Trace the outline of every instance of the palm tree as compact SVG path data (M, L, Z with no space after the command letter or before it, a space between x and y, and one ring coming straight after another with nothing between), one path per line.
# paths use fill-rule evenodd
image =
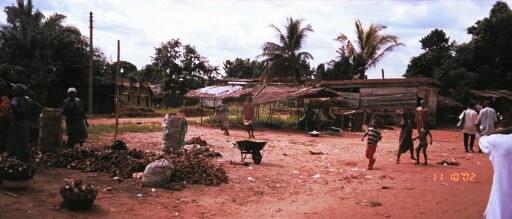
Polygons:
M368 77L365 74L368 68L375 67L380 60L389 52L393 51L397 46L404 46L404 44L398 42L398 37L393 35L379 34L379 32L387 28L385 26L377 24L378 25L371 24L366 31L364 30L360 21L361 20L356 20L355 24L357 37L356 43L357 49L354 45L347 37L345 34L341 33L336 40L342 44L338 52L342 57L348 57L353 66L353 70L359 79L364 79Z
M61 83L72 84L78 85L84 81L85 77L81 77L85 72L84 68L76 67L86 65L88 55L87 50L88 46L87 42L76 27L67 25L63 25L66 16L56 13L46 17L38 10L35 10L31 0L26 1L18 0L16 5L6 7L4 10L7 16L7 23L0 26L0 62L15 66L19 66L24 68L30 73L30 82L25 82L35 90L36 98L44 104L46 101L46 95L49 83L56 83L59 78ZM75 74L61 74L66 72Z
M269 25L278 32L279 43L269 42L264 43L263 47L263 53L256 58L265 57L264 61L268 66L263 72L261 77L264 83L266 83L273 78L284 78L292 76L297 84L303 84L301 77L309 71L308 60L313 59L312 55L307 52L300 51L304 44L308 32L313 32L311 25L302 26L303 19L294 19L290 16L287 20L288 24L285 26L286 32L283 33L279 28L273 25Z

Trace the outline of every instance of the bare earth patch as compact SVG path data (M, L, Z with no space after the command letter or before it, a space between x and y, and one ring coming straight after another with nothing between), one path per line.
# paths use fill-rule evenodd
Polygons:
M429 165L414 165L408 154L402 155L401 164L395 164L399 130L383 130L383 140L379 145L376 155L377 160L374 170L366 171L367 161L364 155L366 147L360 140L362 133L344 133L341 137L322 135L316 139L302 132L274 130L256 130L256 140L269 141L263 151L262 163L258 165L252 164L248 166L230 164L231 160L240 162L240 152L227 141L246 139L246 133L242 130L230 130L231 136L224 136L221 131L207 126L190 125L186 139L198 136L207 141L214 150L223 154L223 158L211 161L226 168L230 183L215 187L190 185L183 191L170 191L161 189L141 188L141 179L126 179L120 182L111 179L109 175L100 173L84 173L74 170L40 167L29 189L21 191L0 189L0 218L145 218L310 218L481 218L487 204L491 186L493 169L486 155L475 153L463 153L462 134L457 130L433 130L434 144L428 147ZM74 212L59 208L62 199L59 194L59 188L67 178L84 180L102 188L91 211ZM160 151L162 133L141 133L122 134L118 138L127 143L128 147ZM111 145L112 135L88 140L88 146ZM460 162L460 166L449 166L435 164L443 160ZM139 123L161 121L161 119L133 119ZM114 119L102 119L91 123L113 123ZM324 154L312 155L309 151L320 152ZM142 197L137 197L137 192L143 192ZM473 174L474 178L468 178L466 174Z

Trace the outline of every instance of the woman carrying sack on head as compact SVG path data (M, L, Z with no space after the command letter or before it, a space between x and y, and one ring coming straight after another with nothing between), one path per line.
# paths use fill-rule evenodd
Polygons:
M474 108L475 108L475 104L474 102L470 102L467 109L463 111L459 117L460 121L462 130L464 137L463 139L464 141L465 152L474 152L474 146L475 136L477 132L478 128L478 114Z

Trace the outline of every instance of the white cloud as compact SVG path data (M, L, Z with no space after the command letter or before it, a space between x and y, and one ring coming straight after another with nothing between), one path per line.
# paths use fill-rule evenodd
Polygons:
M391 53L375 68L368 72L370 78L380 78L380 69L384 69L387 77L399 77L404 73L410 58L421 53L419 40L435 28L443 29L451 39L461 43L469 41L470 37L465 30L479 19L486 18L494 2L490 1L361 1L315 1L297 0L283 1L273 0L259 1L255 0L239 1L231 0L209 1L204 0L190 1L149 0L145 1L135 0L33 0L34 5L47 15L56 11L67 16L67 24L77 26L86 37L89 33L89 10L94 12L94 45L103 50L107 57L116 60L117 40L121 40L121 59L134 63L139 68L150 63L155 47L171 39L180 38L183 43L194 45L200 54L207 57L212 64L222 67L223 61L237 57L254 59L261 51L262 44L267 41L277 41L275 31L268 25L273 24L280 28L284 25L288 16L305 19L304 24L311 24L315 32L308 36L304 50L309 52L315 57L310 66L314 67L337 57L336 49L340 45L332 39L344 32L350 39L354 38L354 21L359 18L365 27L374 22L388 26L384 33L397 35L406 46ZM16 1L1 0L0 7L11 5ZM5 23L5 13L0 13L0 21ZM510 7L512 0L507 0Z

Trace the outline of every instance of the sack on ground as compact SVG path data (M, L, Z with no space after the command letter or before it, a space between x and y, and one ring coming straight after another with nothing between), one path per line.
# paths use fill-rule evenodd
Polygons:
M63 134L62 122L59 109L44 108L41 113L39 120L39 131L40 133L38 141L39 147L42 152L55 152L62 144L62 132Z
M172 163L171 163L167 160L162 158L151 163L147 166L144 172L142 179L143 184L148 185L160 185L165 184L170 182L170 178L172 174L173 170L173 168Z
M164 119L163 130L163 136L162 151L167 153L174 152L181 152L185 143L185 137L187 130L187 125L186 118L182 116L171 116L167 115Z

